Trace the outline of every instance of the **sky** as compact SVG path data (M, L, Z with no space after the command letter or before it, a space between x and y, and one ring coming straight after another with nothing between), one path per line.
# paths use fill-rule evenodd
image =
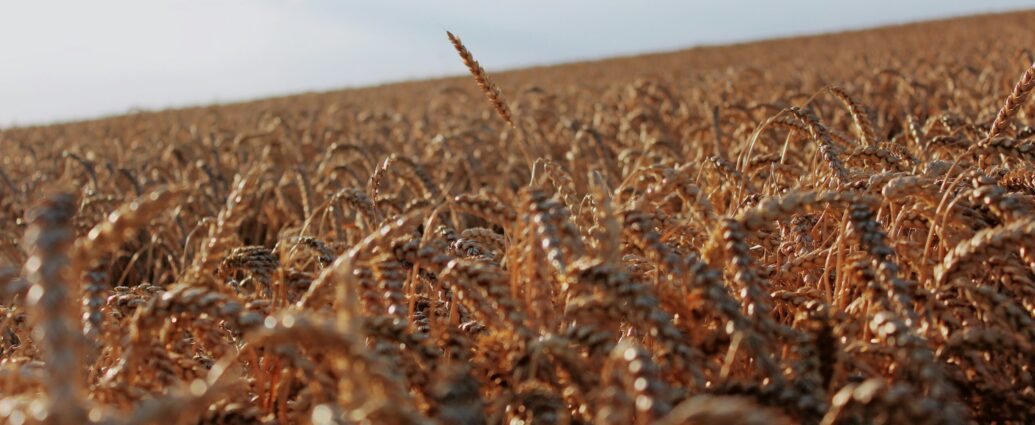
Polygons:
M1035 0L802 0L798 1L526 0L406 0L0 0L0 127L84 119L133 111L237 101L309 91L321 91L410 79L464 74L464 69L444 34L447 29L458 35L488 71L785 36L852 29L985 12L1035 8Z

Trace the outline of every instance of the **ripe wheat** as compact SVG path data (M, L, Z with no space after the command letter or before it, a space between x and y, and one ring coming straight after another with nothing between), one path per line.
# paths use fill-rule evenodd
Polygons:
M1033 423L1035 399L1035 129L1035 68L1016 54L1035 45L1031 11L814 37L789 39L489 75L454 34L447 37L476 81L459 78L0 131L0 422L15 424L680 424Z

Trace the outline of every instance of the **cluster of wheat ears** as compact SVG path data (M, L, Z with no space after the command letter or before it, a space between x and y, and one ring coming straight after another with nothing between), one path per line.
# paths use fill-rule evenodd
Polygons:
M1035 418L1035 127L1035 106L1027 100L1035 85L1031 54L1005 40L1033 41L1028 13L719 48L500 75L514 90L503 94L457 37L447 34L490 105L469 81L455 79L3 131L0 186L0 419L11 424L528 424L1031 423Z

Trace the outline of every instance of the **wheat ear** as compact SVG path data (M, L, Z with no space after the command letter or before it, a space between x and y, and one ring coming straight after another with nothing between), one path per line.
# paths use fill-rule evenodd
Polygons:
M458 37L447 30L447 35L465 65L500 117L512 127L515 127L510 111L503 98L498 87L489 80L485 71Z

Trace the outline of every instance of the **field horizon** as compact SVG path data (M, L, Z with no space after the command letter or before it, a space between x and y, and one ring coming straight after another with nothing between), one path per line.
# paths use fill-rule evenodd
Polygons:
M566 68L625 61L639 61L655 58L664 59L677 58L684 55L692 55L702 50L721 49L728 49L773 43L794 43L799 40L818 39L828 37L848 37L898 28L908 28L913 27L934 29L938 24L951 24L956 21L963 21L975 19L990 19L998 16L1023 15L1031 15L1035 10L1033 8L1008 11L944 17L861 28L855 28L833 31L774 37L725 43L696 45L670 50L649 51L641 53L618 55L585 60L579 60L539 65L535 64L500 70L490 71L498 79L506 79L508 75L530 73L534 73L539 70L555 70L560 71ZM329 96L346 92L378 89L417 84L430 84L456 82L469 77L457 74L413 79L397 80L325 90L305 91L234 100L213 102L200 102L192 104L153 108L130 108L136 110L46 122L0 126L0 131L11 129L56 126L103 120L135 115L210 108L241 106L260 102L304 96L322 95Z

